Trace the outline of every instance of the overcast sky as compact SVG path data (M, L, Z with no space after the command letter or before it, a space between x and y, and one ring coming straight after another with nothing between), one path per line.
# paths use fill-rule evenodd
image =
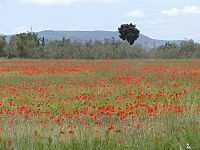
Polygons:
M97 30L116 31L119 26L124 23L134 23L141 32L143 34L155 39L168 39L172 40L177 39L193 39L199 42L200 40L200 0L0 0L0 33L5 34L10 34L30 31L32 26L33 31L50 30L83 30L81 31L90 30Z

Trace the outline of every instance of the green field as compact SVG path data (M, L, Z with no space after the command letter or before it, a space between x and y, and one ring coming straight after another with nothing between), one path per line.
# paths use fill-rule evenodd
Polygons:
M73 59L53 60L28 60L16 59L6 60L0 60L0 150L89 150L176 150L184 150L189 149L196 150L200 150L200 61L199 59L193 60L77 60Z

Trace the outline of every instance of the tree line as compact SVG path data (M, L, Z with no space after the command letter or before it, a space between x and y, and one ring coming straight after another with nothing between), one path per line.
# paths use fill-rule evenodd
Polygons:
M165 59L178 58L200 58L200 45L192 40L183 41L180 45L173 44L168 42L163 45L159 47L148 50L140 44L134 43L136 44L127 44L131 42L131 41L126 42L122 41L116 41L114 38L110 39L106 39L103 41L87 41L83 42L77 41L71 41L70 39L66 39L51 41L47 41L43 38L39 38L36 33L28 32L29 33L24 33L13 35L8 43L5 36L0 36L0 57L13 58L36 59L123 59L142 58L146 59L153 58Z

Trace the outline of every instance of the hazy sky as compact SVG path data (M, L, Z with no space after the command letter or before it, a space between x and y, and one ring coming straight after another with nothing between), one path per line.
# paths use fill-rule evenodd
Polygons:
M160 39L194 39L199 42L200 40L200 0L0 0L0 33L5 34L9 34L30 31L31 26L34 31L49 30L97 30L116 31L119 26L124 23L134 23L140 29L141 33L150 37Z

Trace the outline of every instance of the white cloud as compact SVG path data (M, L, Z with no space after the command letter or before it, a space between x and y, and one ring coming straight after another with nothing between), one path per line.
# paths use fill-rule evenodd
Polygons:
M170 15L176 15L181 11L176 8L173 8L169 10L163 10L162 13L168 15L172 16Z
M122 0L19 0L23 3L33 3L43 5L69 5L74 3L78 3L91 2L98 2L103 3L101 2L106 3L104 2L109 3L118 2Z
M200 14L200 7L194 6L188 6L190 5L184 7L186 8L183 9L183 13L188 14Z
M126 16L132 18L143 18L145 15L143 11L138 9L135 10L127 14Z
M196 6L192 6L188 5L183 8L184 9L173 8L169 10L165 10L161 11L161 13L167 15L171 16L175 15L190 14L200 14L200 7Z

